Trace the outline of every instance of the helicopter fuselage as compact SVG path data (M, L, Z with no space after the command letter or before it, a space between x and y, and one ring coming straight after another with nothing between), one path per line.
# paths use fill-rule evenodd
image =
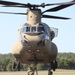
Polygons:
M34 26L30 26L27 24L22 25L21 28L22 29L19 29L20 36L18 37L20 37L20 41L19 41L15 44L13 48L12 53L16 58L16 59L22 63L31 63L35 61L35 60L39 63L48 63L54 60L56 60L57 52L57 48L55 44L51 41L51 35L49 26L44 23L39 24L41 25Z

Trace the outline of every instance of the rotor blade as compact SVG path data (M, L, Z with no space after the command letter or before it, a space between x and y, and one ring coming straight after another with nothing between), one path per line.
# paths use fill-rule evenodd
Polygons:
M71 4L75 4L75 0L68 2L57 3L49 4L44 5L47 6L58 5L66 5Z
M25 4L14 2L6 1L0 0L0 4L3 5L25 5Z
M48 18L59 19L67 20L71 18L61 17L48 15L42 15L43 18Z
M0 13L5 14L14 14L23 15L27 15L27 13L20 13L8 12L0 12Z
M62 5L49 9L43 12L43 13L48 12L58 11L65 8L70 6L74 4L70 4L68 5Z
M53 12L58 11L65 8L75 4L75 1L71 1L73 2L61 3L56 4L59 5L59 6L49 9L41 13L49 12Z
M38 7L43 7L41 5L37 5L28 3L26 4L14 2L4 1L1 0L0 3L1 5L0 6L3 7L20 7L25 8Z
M4 5L0 6L1 7L16 7L25 8L25 6L23 5Z

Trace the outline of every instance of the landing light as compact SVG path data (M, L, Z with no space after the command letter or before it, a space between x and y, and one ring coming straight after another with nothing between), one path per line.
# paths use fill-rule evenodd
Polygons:
M30 52L31 52L31 50L27 50Z
M37 50L38 53L40 50Z

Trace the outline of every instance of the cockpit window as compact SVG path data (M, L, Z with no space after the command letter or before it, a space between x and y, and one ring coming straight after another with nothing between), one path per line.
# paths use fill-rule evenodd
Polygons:
M22 29L22 33L29 32L30 32L30 27L23 27Z
M45 32L44 27L40 26L38 28L38 32Z
M44 33L45 31L45 30L43 26L37 26L39 27L35 26L23 26L21 30L22 33L33 32L40 33Z
M31 32L35 32L36 31L36 27L31 27Z
M26 27L26 32L30 32L30 27Z

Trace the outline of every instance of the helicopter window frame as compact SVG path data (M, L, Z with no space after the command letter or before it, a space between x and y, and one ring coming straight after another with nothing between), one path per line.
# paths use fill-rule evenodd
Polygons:
M37 29L38 33L39 32L45 33L45 29L44 26L38 26Z
M35 26L31 26L31 32L37 32L37 27Z
M23 26L21 30L22 34L23 33L31 32L31 27L29 26Z

